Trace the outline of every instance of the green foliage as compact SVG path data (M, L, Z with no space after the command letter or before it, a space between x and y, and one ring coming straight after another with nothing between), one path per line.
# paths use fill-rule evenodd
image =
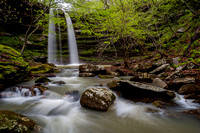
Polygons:
M86 51L81 51L80 54L93 54L93 52L97 51L93 49L90 49Z
M34 40L41 37L41 36L36 35L32 35L29 39L30 40L32 44L27 45L27 50L25 50L23 57L27 60L31 60L34 56L45 55L47 54L47 38L44 38L44 40L38 42L34 42ZM24 43L18 38L22 36L23 35L13 35L11 36L0 36L0 44L14 48L15 50L19 52L20 51L22 47L22 43Z
M200 63L200 58L196 58L194 61L198 63Z
M8 46L13 47L17 49L20 49L22 45L20 39L19 41L19 36L0 36L0 44L2 44Z
M199 11L196 5L200 5L200 1L196 0L192 1L186 0L136 0L123 0L107 1L107 4L101 2L103 1L101 0L88 1L84 0L78 0L74 5L73 11L70 15L76 20L75 27L81 30L83 35L94 35L98 37L106 36L110 39L104 42L104 48L111 44L119 44L124 48L125 54L133 49L139 45L140 46L144 47L149 45L154 46L157 50L168 49L172 49L176 48L177 52L183 51L183 45L187 48L190 38L194 35L195 31L200 24Z

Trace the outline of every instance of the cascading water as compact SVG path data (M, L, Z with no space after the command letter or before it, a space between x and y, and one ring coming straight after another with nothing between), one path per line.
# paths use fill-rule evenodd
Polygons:
M70 64L79 64L78 52L76 40L73 26L70 16L63 10L63 11L65 15L67 24L68 38L68 42L70 57Z
M81 107L78 99L76 99L77 93L67 93L70 92L79 92L79 94L82 94L84 90L90 87L94 87L100 84L106 84L113 79L101 79L97 77L88 77L86 78L77 76L78 70L79 69L75 68L67 69L63 67L60 74L56 75L58 76L49 78L54 81L59 81L61 80L66 83L62 85L49 83L48 88L43 95L35 96L27 95L31 92L29 90L24 88L8 89L4 92L0 92L0 110L10 110L27 116L34 120L38 124L43 127L41 133L199 133L200 130L199 121L190 117L185 116L184 114L176 115L176 108L170 113L171 110L159 109L150 104L135 103L121 98L117 97L113 105L112 104L107 112L101 112L95 111ZM27 86L32 85L35 83L32 81L21 84L23 86ZM71 94L73 95L66 95Z
M57 64L57 54L55 49L57 49L56 42L56 30L54 20L54 10L55 9L51 8L49 14L49 22L48 37L48 63L52 63Z
M59 41L59 48L60 52L59 50L60 54L60 61L59 62L62 66L63 62L62 49L61 35L60 22L58 23L58 27ZM57 8L57 17L59 21L59 16L58 12L59 10Z
M49 19L49 26L48 49L48 63L52 63L56 64L63 65L62 45L61 38L61 34L60 23L58 23L58 34L59 50L59 54L60 58L58 59L57 55L57 51L56 34L56 30L55 25L53 21L54 14L53 11L55 9L50 9L50 15L51 17ZM71 19L68 14L63 9L63 11L65 15L67 25L68 39L69 54L70 60L70 64L79 64L78 52L76 40L74 31L73 26ZM59 20L58 8L57 10L57 17Z

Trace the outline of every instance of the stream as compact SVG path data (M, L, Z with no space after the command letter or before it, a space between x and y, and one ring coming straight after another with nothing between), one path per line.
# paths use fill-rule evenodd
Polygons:
M2 94L4 97L0 99L0 110L11 110L29 117L35 121L39 125L43 127L42 133L199 133L200 129L200 120L182 113L181 114L182 110L199 108L199 104L195 104L188 100L186 101L182 96L177 94L177 96L174 100L180 106L176 107L170 107L166 109L159 109L155 107L151 104L137 103L132 102L119 97L115 100L114 104L110 106L109 110L107 112L103 112L95 111L83 108L75 97L78 95L70 96L65 95L66 92L77 91L81 94L89 87L102 85L105 86L111 79L101 79L97 77L78 77L78 68L75 67L71 68L66 68L62 67L60 73L55 77L48 78L54 81L63 81L67 84L62 85L58 85L50 83L48 86L49 90L43 95L36 96L32 97L25 97L23 93L15 89L7 88ZM25 82L19 85L33 85L35 81L31 80L32 81Z

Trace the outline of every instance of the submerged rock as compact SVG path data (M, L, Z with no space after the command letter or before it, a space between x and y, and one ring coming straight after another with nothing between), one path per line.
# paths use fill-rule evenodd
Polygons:
M107 83L107 86L112 89L115 88L117 88L119 86L119 82L118 84L119 80L112 80L111 82Z
M200 118L200 109L194 109L192 110L187 110L183 112L189 114L190 114L198 118L199 120Z
M35 122L29 118L25 116L19 114L11 111L0 111L0 132L3 133L29 133L37 128L37 126Z
M159 101L154 101L152 104L157 107L159 108L163 108L165 105L166 107L166 103L158 100Z
M71 91L67 92L66 91L65 96L73 98L73 101L78 101L80 97L80 94L78 90L75 90Z
M31 92L32 96L34 96L43 95L48 88L49 87L41 86L43 85L39 83L39 84L32 85L34 86L31 88Z
M100 77L102 79L107 79L114 78L114 76L110 75L100 75L99 73L98 77Z
M81 106L89 108L96 110L103 111L107 111L109 107L114 101L116 98L116 97L111 90L104 88L89 88L91 89L87 89L82 95L80 101Z
M63 81L55 81L53 82L52 83L52 84L56 84L60 85L67 84Z

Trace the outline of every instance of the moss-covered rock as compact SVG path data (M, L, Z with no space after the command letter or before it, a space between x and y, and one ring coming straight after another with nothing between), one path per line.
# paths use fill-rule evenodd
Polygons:
M34 129L36 125L36 123L32 120L27 117L11 111L0 111L0 132L3 133L29 133L34 130Z
M35 80L35 83L41 83L50 82L51 80L47 78L48 77L41 75L43 76L41 76Z
M29 69L28 63L24 61L20 54L20 53L13 49L7 46L1 45L0 43L0 92L2 88L3 87L7 87L5 86L11 85L16 83L21 82L26 78L28 77Z
M32 74L40 74L49 73L53 73L58 71L56 66L54 64L48 63L43 64L38 62L31 62L30 64L29 62L30 69Z

